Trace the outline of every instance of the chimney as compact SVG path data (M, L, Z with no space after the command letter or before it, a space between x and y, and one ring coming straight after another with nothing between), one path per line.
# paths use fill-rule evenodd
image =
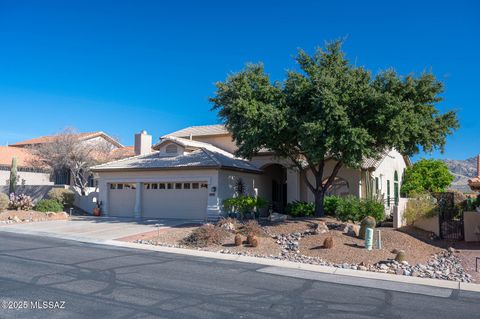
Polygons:
M477 157L477 177L479 177L480 179L480 153Z
M152 136L147 134L147 130L143 130L139 133L135 134L135 143L134 147L135 155L143 155L147 154L151 152L152 142Z

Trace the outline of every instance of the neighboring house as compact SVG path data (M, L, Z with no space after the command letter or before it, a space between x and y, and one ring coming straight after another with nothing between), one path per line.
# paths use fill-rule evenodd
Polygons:
M261 196L268 200L276 211L283 211L287 203L297 200L313 201L313 195L307 188L303 180L305 174L313 181L310 171L293 169L288 160L282 159L267 151L263 151L249 161L233 156L236 146L231 136L223 125L209 125L185 128L162 137L151 152L151 137L144 131L136 135L135 146L139 155L93 167L92 170L97 173L100 192L99 197L105 215L133 217L196 219L216 219L222 214L222 200L238 195L236 189L240 181L245 187L248 194ZM366 182L371 183L373 192L382 195L388 207L398 199L404 170L410 163L408 159L393 149L383 154L379 160L366 159L360 169L342 168L328 193L332 194L365 197L367 192ZM335 161L329 160L324 171L327 176L333 168Z
M17 161L17 179L19 185L53 185L50 172L46 169L32 166L31 162L32 158L32 154L26 149L16 147L4 146L0 146L0 186L9 185L10 175L10 170L13 157L16 157Z
M111 159L119 159L135 155L133 148L133 146L124 146L115 139L101 131L96 132L82 133L76 135L79 141L83 143L106 143L112 150L112 154ZM29 149L42 144L51 143L55 140L56 136L52 135L50 136L43 136L19 142L12 144L7 147L12 153L23 154L27 154L26 158L31 161L22 161L26 166L31 165L32 156ZM51 177L47 184L64 185L73 185L70 172L66 169L61 171L56 171L47 175ZM27 180L26 185L45 185L43 184L37 184L40 182L37 177L38 173L34 178ZM11 158L6 151L2 157L4 161L11 161ZM94 186L94 181L92 177L89 186ZM28 167L25 169L33 169L32 167ZM9 163L8 168L9 170L10 165ZM44 170L43 174L46 174Z

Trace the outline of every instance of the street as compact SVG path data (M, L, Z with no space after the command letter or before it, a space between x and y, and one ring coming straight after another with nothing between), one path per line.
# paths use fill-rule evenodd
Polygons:
M432 289L432 295L401 292L389 289L368 288L357 286L353 283L346 285L333 282L299 278L283 274L282 268L195 257L89 244L43 237L22 235L0 232L0 318L226 318L472 318L480 316L480 294L446 289Z

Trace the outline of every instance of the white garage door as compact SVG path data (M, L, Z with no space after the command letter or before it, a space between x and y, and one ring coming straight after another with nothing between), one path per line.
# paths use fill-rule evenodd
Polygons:
M150 218L168 218L191 219L204 219L206 216L206 212L208 197L208 186L207 182L170 182L166 183L144 183L142 207L142 216Z
M127 183L111 183L109 189L109 216L126 217L133 217L134 215L135 198L136 194L135 184Z

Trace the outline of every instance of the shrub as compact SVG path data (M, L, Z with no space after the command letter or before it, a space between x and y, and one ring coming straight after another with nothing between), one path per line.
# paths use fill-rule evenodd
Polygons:
M30 196L23 194L17 195L13 193L11 193L9 197L9 203L8 205L10 209L15 210L31 210L33 206L33 202Z
M432 196L428 194L421 194L409 199L407 203L406 208L404 214L404 218L407 224L407 225L411 225L416 221L422 219L433 217L438 214L438 208L436 199Z
M6 194L2 193L0 193L0 211L2 211L8 208L9 204L9 198Z
M260 226L256 220L249 220L249 221L245 223L241 226L239 228L241 233L245 234L243 235L248 235L259 236L263 234L264 234L264 232L261 226Z
M47 194L48 198L57 201L63 205L68 206L73 206L74 201L75 197L75 193L72 191L68 189L60 188L52 188Z
M287 204L286 208L285 209L286 214L290 215L293 217L305 217L314 216L315 207L313 203L306 202L300 201L294 201L292 202Z
M205 224L200 227L194 230L186 237L181 241L185 245L196 247L206 247L213 244L221 244L228 234L226 230L220 227L216 227L211 224Z
M342 221L359 221L363 220L367 216L371 216L375 218L379 222L385 220L385 209L383 203L377 200L373 199L359 199L353 196L346 197L337 197L337 205L335 213L335 216Z
M240 214L240 217L243 218L245 214L254 211L254 209L259 209L267 206L268 202L264 199L260 197L246 196L242 195L240 196L231 198L223 200L223 206L225 211L228 211L232 213L236 213Z
M324 208L325 214L331 216L335 216L336 211L339 201L340 203L341 197L335 196L326 196L324 200Z
M385 208L383 203L377 200L373 199L362 199L360 205L360 210L359 217L357 221L361 220L366 217L370 216L374 217L377 222L382 222L385 218Z
M42 199L36 204L35 209L36 211L45 212L58 212L63 211L64 208L62 204L56 200L52 199Z
M339 198L335 214L338 219L342 221L359 221L360 204L360 200L358 198L351 196Z

